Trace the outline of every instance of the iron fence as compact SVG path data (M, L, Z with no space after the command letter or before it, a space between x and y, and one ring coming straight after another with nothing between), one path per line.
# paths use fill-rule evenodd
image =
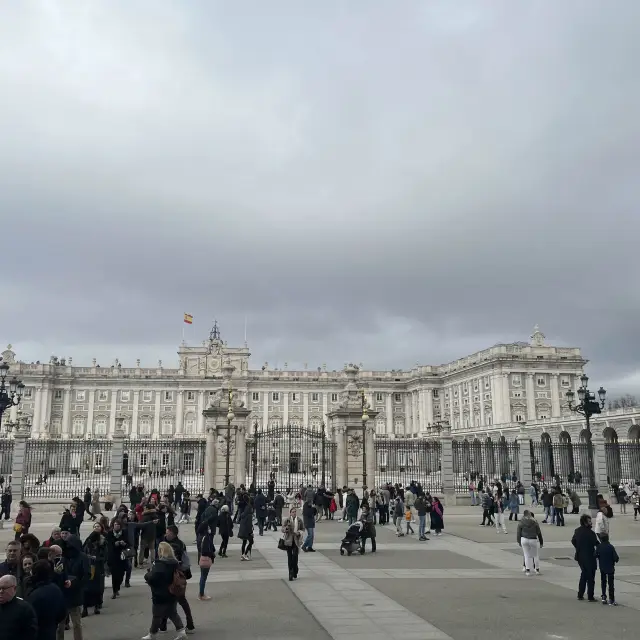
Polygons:
M546 442L531 442L531 454L532 477L540 483L548 486L559 485L564 488L573 489L579 492L585 492L590 484L589 444L565 442L556 443Z
M489 440L482 442L478 439L471 442L465 441L453 441L453 462L454 488L457 493L468 493L471 480L476 484L481 478L486 482L500 480L504 486L513 488L520 479L519 458L520 446L517 441L511 442L504 440L493 441Z
M632 487L640 483L640 443L633 442L625 443L619 443L605 443L605 450L608 484L619 484L629 483Z
M166 491L170 485L176 486L179 481L194 496L205 491L205 481L204 472L206 449L206 440L194 438L164 441L160 440L143 440L137 439L125 440L122 464L122 477L125 490L132 486L141 484L150 489L155 488L162 492Z
M336 489L335 456L336 444L327 439L324 428L316 429L288 424L255 431L247 442L247 486L254 481L256 487L266 491L269 480L273 480L277 489L289 490L302 485L313 484L319 486L323 485L332 491Z
M376 438L375 443L376 469L377 467L376 486L388 483L406 486L412 481L419 482L425 491L436 494L442 491L441 455L441 442L423 439L396 439Z
M12 474L14 440L5 439L1 439L0 442L0 475L7 477Z
M28 440L26 444L25 465L25 479L24 494L26 498L59 498L69 500L76 496L82 498L86 489L98 490L101 496L107 495L110 488L112 442L105 440L100 441L78 440Z

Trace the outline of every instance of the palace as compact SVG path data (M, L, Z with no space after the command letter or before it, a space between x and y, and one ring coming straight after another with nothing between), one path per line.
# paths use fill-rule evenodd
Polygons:
M110 366L100 366L94 359L91 367L72 366L72 359L51 358L48 364L20 362L9 346L1 355L11 367L10 375L15 375L26 384L21 410L32 416L32 438L81 439L110 438L114 432L116 416L124 417L124 429L129 438L158 439L204 437L205 423L203 412L222 384L222 366L228 361L235 367L231 384L251 413L250 420L262 426L288 425L318 428L338 403L347 380L344 371L329 371L324 367L298 371L264 367L250 369L248 347L230 347L223 341L216 322L207 340L194 347L183 342L178 349L178 368L165 368L160 360L155 368L123 367L117 360ZM555 440L562 432L577 438L581 430L581 418L570 412L565 400L566 390L577 390L586 362L579 349L549 346L537 325L529 341L497 345L447 364L417 366L408 370L377 371L360 369L357 383L365 389L370 406L375 413L375 435L396 438L426 438L437 423L447 421L456 439L498 435L511 431L514 437L522 426L550 434ZM603 426L622 438L637 437L638 411L602 413Z

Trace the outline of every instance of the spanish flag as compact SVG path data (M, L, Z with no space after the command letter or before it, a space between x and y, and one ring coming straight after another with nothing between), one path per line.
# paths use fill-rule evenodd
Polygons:
M193 316L190 314L184 313L184 323L191 325L193 322Z

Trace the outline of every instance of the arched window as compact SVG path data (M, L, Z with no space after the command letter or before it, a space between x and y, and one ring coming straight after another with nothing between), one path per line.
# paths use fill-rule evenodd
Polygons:
M107 428L107 419L104 417L97 417L94 422L94 436L98 437L102 437L106 436Z
M161 433L166 436L173 434L173 418L163 418L161 424Z
M62 426L62 419L58 417L54 417L51 421L50 433L53 437L61 434Z
M73 419L72 426L72 435L77 436L83 436L85 431L85 421L83 417L78 416Z
M185 434L191 435L195 434L196 428L196 420L194 414L188 413L185 419Z
M141 417L139 424L139 432L141 436L147 436L151 435L151 419L148 417Z

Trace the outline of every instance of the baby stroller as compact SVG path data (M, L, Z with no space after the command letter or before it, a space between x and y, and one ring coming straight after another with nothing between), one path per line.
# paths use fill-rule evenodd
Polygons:
M340 553L342 556L346 552L349 557L356 551L359 551L361 547L361 537L363 529L363 522L356 522L348 527L344 537L341 542Z

